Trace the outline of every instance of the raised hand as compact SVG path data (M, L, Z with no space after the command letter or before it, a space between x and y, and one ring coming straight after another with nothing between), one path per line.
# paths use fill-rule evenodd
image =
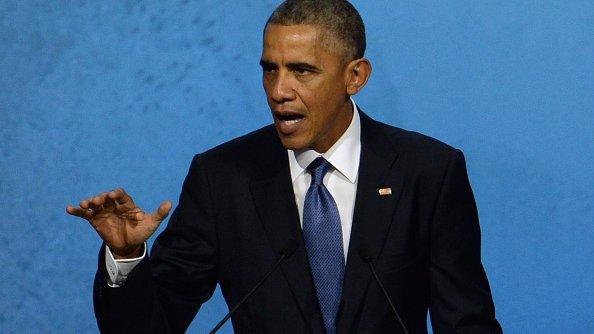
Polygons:
M152 235L159 225L167 216L172 206L171 202L164 201L154 213L146 213L134 204L133 199L121 188L112 191L102 193L94 197L81 201L78 208L68 204L66 211L70 214L87 220L94 228L116 258L131 258L140 256L143 249L144 242Z

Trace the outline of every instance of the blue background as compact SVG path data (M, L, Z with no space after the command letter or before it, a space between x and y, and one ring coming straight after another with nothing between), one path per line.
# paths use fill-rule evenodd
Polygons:
M278 1L33 1L1 0L0 11L0 332L97 332L92 306L92 284L100 240L86 222L66 215L65 206L93 194L119 186L125 187L142 207L152 210L164 199L176 200L192 155L271 122L258 69L263 24ZM354 1L368 25L368 57L374 65L373 78L356 100L369 115L385 122L431 135L463 150L480 211L483 240L483 260L491 283L499 320L508 333L594 333L594 208L594 1L362 1ZM193 321L192 330L203 333L228 311L218 292Z

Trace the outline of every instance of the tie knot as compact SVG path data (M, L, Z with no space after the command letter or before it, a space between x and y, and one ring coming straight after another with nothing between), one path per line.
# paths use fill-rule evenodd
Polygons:
M312 179L311 180L311 185L319 185L323 183L323 178L330 168L332 166L327 160L320 156L320 157L316 158L313 162L311 162L307 169L311 175Z

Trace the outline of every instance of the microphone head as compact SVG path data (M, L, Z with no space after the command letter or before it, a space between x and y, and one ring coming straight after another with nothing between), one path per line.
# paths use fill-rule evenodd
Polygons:
M374 260L374 256L372 254L370 250L366 245L363 245L358 248L359 257L360 256L362 260L366 263L370 263Z
M300 245L293 239L288 239L280 253L281 255L285 257L285 259L291 257L298 247Z

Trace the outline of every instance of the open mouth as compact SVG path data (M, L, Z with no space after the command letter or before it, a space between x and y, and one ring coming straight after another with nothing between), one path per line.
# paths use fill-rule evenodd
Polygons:
M304 116L299 114L284 114L286 115L279 114L275 114L275 116L278 120L282 122L286 122L290 124L299 122L300 120L304 118Z
M303 118L304 116L300 114L294 113L282 113L284 114L279 113L275 113L274 116L275 117L279 119L281 121L292 121Z
M279 132L285 135L289 135L297 131L305 117L306 116L296 113L280 113L274 112L275 123L277 128Z

